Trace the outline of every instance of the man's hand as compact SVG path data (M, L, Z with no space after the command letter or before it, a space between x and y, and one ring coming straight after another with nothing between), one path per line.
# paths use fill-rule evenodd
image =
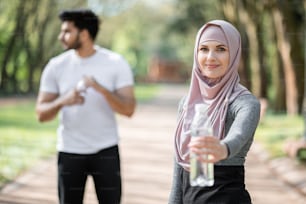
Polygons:
M130 86L123 87L112 92L108 90L96 81L93 76L84 76L82 79L84 82L85 87L90 87L94 89L98 92L103 95L113 110L120 114L130 117L133 115L135 108L136 104L136 100L134 94L134 89L132 85Z
M49 121L55 118L55 117L59 111L63 106L70 105L83 104L84 102L84 97L75 89L74 89L61 96L57 94L50 93L44 92L39 92L38 97L36 104L36 112L38 120L41 122Z
M60 100L61 100L61 104L64 106L65 105L70 105L83 104L85 100L83 96L81 94L81 92L80 92L75 89L74 89L70 91L63 96L62 97Z

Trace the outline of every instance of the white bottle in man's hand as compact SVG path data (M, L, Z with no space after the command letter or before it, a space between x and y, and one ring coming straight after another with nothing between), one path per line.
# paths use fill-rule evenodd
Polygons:
M76 90L81 93L84 92L86 92L87 86L86 87L85 83L83 79L81 80L77 83Z

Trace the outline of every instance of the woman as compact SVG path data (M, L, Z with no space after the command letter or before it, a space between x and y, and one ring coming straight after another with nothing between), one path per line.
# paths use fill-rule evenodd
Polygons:
M204 25L198 32L195 43L193 67L190 88L187 96L181 104L175 138L176 161L174 167L174 178L169 203L174 204L206 204L210 203L225 204L247 204L252 202L248 192L245 188L244 177L244 168L245 158L252 143L254 134L259 121L260 109L259 101L243 86L239 82L238 67L240 62L241 50L241 38L239 33L234 26L227 22L222 20L213 20ZM189 181L189 158L190 152L196 153L202 162L214 162L215 184L211 187L191 187ZM209 107L209 117L213 126L214 136L197 137L191 141L189 132L191 122L194 115L194 106L198 103L206 103ZM204 160L202 156L203 153L212 155L208 160Z

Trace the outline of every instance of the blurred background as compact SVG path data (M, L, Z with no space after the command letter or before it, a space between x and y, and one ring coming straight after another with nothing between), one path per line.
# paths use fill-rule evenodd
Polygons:
M271 110L278 112L285 112L292 115L301 113L302 109L305 77L304 71L305 43L305 0L208 0L204 1L190 0L157 0L153 1L145 0L34 0L12 0L0 2L0 90L1 96L12 94L28 94L37 92L41 72L44 66L50 58L63 50L57 40L60 28L60 22L57 16L62 9L88 7L95 11L102 18L101 31L98 36L97 43L120 53L127 59L133 69L137 82L184 82L188 80L192 64L194 43L196 32L206 21L213 19L225 19L231 22L238 28L242 35L243 45L243 57L240 73L242 83L252 90L257 97L267 99Z
M102 21L96 43L102 46L113 50L123 55L132 67L135 77L137 98L141 100L154 95L158 90L158 84L168 83L175 84L188 84L192 65L194 43L197 30L206 22L213 19L225 19L234 24L240 32L242 37L242 62L239 70L241 82L247 87L261 100L265 118L261 121L256 138L261 141L270 152L272 158L284 156L283 145L287 139L297 140L306 138L303 124L305 124L306 102L305 94L306 22L305 16L306 0L208 0L202 1L194 0L60 0L12 0L8 1L0 1L0 99L8 99L14 97L21 101L26 96L31 98L30 103L20 103L11 105L0 103L0 185L12 179L23 169L33 162L30 158L40 157L55 153L55 135L56 121L42 126L36 123L34 109L34 99L37 94L41 74L44 67L50 58L62 52L61 46L57 39L61 23L57 15L62 9L77 8L90 8L97 13Z

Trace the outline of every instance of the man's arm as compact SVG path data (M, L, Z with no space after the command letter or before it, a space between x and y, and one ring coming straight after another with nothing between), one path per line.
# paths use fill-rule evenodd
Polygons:
M84 103L84 98L75 89L62 96L60 96L57 94L45 92L39 92L36 104L36 113L39 121L42 122L53 120L57 114L63 106L68 105L80 104Z
M117 90L115 92L111 92L104 88L98 85L96 88L97 91L104 95L105 99L106 99L113 110L120 114L130 117L132 116L135 110L136 105L136 101L134 95L134 90L132 86L128 86Z
M117 91L111 92L106 89L97 82L96 82L94 78L86 76L83 78L87 87L91 87L95 89L95 90L103 95L113 110L118 113L126 116L131 117L133 114L135 110L136 104L136 100L134 94L134 90L133 86L128 86L115 90Z

